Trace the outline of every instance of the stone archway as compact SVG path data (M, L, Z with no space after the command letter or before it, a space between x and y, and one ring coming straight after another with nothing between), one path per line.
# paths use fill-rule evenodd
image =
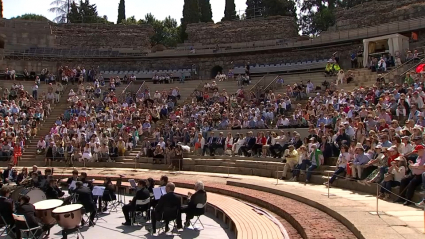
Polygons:
M213 80L220 71L222 73L223 71L223 67L217 65L215 66L211 69L210 76L211 80L212 78Z

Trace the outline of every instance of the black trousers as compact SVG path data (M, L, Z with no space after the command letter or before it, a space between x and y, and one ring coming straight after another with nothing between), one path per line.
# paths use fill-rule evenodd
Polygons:
M409 200L411 200L414 194L416 187L422 183L422 175L410 175L410 176L405 178L401 180L400 187L400 191L399 196L403 197Z
M125 219L125 221L129 223L131 220L130 221L131 214L134 210L134 208L131 204L127 204L122 207L122 211L124 215Z
M163 220L162 215L162 213L156 212L154 209L151 214L151 219L152 229L153 233L156 233L156 222L162 220ZM182 228L181 212L179 211L177 215L176 224L178 229ZM167 229L168 227L169 221L165 220L165 223Z

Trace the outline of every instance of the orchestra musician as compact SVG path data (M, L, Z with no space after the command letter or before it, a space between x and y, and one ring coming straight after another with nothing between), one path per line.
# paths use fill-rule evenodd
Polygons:
M105 190L103 196L98 198L99 204L98 210L102 210L102 212L108 211L107 210L107 208L108 202L116 200L116 196L114 190L114 185L112 184L112 180L109 178L105 178L103 186L105 187ZM104 203L104 207L102 207L102 200Z
M147 180L139 180L137 185L138 189L135 196L133 198L130 202L122 207L122 210L125 217L125 222L121 224L127 226L131 225L130 215L136 210L136 201L139 200L145 200L149 198L150 198L150 194L147 188ZM147 208L142 208L139 210L145 211L149 208L149 204L148 203L145 207Z
M21 171L22 172L18 174L17 181L17 185L21 185L22 182L29 177L28 173L28 169L25 167L23 167Z
M93 199L92 192L92 191L89 187L83 186L83 182L77 180L76 185L75 194L78 195L78 203L82 204L84 208L87 213L90 213L90 219L89 226L93 226L95 225L94 221L96 214L96 205ZM82 218L81 225L82 227L85 223L84 220Z
M156 224L157 220L164 220L168 218L174 218L176 211L173 209L177 210L177 216L176 221L177 225L177 229L182 229L182 223L180 210L181 208L181 198L174 193L175 186L172 182L166 184L166 194L161 196L161 197L153 212L151 213L152 233L156 235ZM165 232L169 231L169 221L165 221Z
M45 191L47 200L48 199L58 199L63 197L65 193L57 186L57 180L53 179L49 179L49 181L48 186L47 186Z
M24 215L29 228L39 227L38 226L42 224L41 223L40 219L36 217L36 211L34 205L30 203L30 197L26 195L22 195L19 200L19 204L16 209L16 214L20 215ZM18 221L16 224L17 229L28 229L26 224ZM40 236L43 232L40 230L38 233L40 234L35 236ZM45 230L44 228L43 226L43 230Z
M190 225L190 220L193 219L193 218L195 214L200 215L204 213L205 206L204 208L197 208L197 204L205 204L207 201L207 195L205 189L204 191L204 186L203 182L199 181L195 183L195 188L196 192L194 194L188 193L188 201L189 199L188 205L184 205L181 209L181 213L185 213L186 214L186 218L184 226L187 227Z
M166 186L168 183L168 176L164 175L162 175L160 179L159 186L162 187ZM151 206L154 207L156 206L159 200L157 200L153 199L151 202ZM153 188L152 191L153 193Z
M38 166L37 165L33 165L32 167L32 171L30 172L30 176L32 172L34 172L38 174L39 175L41 175L42 174L40 170L38 170Z
M4 187L0 189L0 214L3 218L6 221L4 222L10 226L12 229L15 224L15 222L13 216L13 203L12 199L9 198L11 193L11 191L9 187Z
M77 170L73 170L72 172L72 176L71 177L67 179L66 183L69 189L68 188L68 193L71 195L75 189L75 188L73 189L69 188L74 180L75 182L79 181L78 174L79 174Z
M29 182L30 187L35 187L40 188L41 186L41 181L40 177L36 172L32 172L31 174L31 178L30 183Z
M148 185L148 191L151 193L153 193L153 189L155 186L155 180L154 182L153 178L149 178L147 179Z
M87 173L85 172L81 172L80 176L80 180L83 184L87 184L87 186L90 190L91 192L93 189L93 182L92 180L88 180L87 177Z

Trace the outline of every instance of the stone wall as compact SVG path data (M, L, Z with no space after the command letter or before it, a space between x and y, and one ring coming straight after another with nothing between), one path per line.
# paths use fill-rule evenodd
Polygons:
M425 0L389 0L385 1L372 1L347 9L337 8L335 13L336 21L336 25L330 28L329 31L335 31L342 30L360 28L358 27L372 26L385 23L392 22L425 16Z
M5 44L5 50L20 50L27 49L31 47L55 47L55 39L53 35L51 35L50 26L48 22L38 21L16 20L0 19L0 37L4 40Z
M291 17L285 17L277 16L275 17L271 17L264 19L252 19L240 21L228 21L216 23L203 23L189 24L186 31L188 34L188 42L195 43L201 43L206 45L211 44L217 44L236 43L258 41L282 39L290 39L298 36L298 27L296 24L296 19Z
M107 24L52 24L52 32L56 37L57 45L61 47L74 48L110 49L128 48L132 48L136 51L148 51L151 47L150 42L150 38L154 33L152 26L147 24L139 25L131 25L127 26L123 25Z

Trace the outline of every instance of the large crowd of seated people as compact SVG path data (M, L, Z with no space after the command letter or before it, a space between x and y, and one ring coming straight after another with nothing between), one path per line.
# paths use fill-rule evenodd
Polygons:
M49 84L47 87L47 92L38 93L38 84L36 81L31 89L25 89L21 82L17 82L12 84L10 88L4 88L1 96L0 105L0 140L1 144L0 159L2 161L10 161L15 165L22 155L23 151L31 138L37 135L38 128L43 121L51 112L51 106L56 102L57 96L55 95L62 93L63 87L59 85L53 85Z
M183 105L177 105L174 100L178 97L178 88L152 94L147 88L124 101L117 100L114 91L109 91L103 101L97 102L87 97L73 100L71 106L52 128L51 134L45 137L50 141L44 144L65 145L75 146L71 153L75 158L91 161L102 161L123 155L138 144L142 146L139 157L152 157L154 163L166 163L173 167L181 167L183 153L190 150L199 155L208 155L223 154L265 158L269 157L280 158L286 163L285 171L293 171L292 179L298 180L300 171L306 170L306 181L310 182L313 171L317 171L326 160L338 156L337 169L328 187L343 174L355 180L360 180L365 183L381 183L383 189L381 197L388 198L388 190L393 186L400 185L400 194L408 205L416 187L425 181L422 177L425 162L422 158L425 150L421 149L423 129L425 124L423 75L410 73L401 85L383 81L372 87L356 89L352 91L339 90L331 83L329 87L309 98L305 104L292 104L291 98L308 92L303 86L299 91L289 91L282 95L271 92L257 96L242 86L235 92L228 92L213 81L204 85L204 90L194 90L192 101ZM308 137L302 138L296 130L285 130L293 127L307 127L309 132ZM246 133L223 133L217 131L231 129L252 129ZM316 89L308 81L305 88ZM69 151L64 147L64 154Z

